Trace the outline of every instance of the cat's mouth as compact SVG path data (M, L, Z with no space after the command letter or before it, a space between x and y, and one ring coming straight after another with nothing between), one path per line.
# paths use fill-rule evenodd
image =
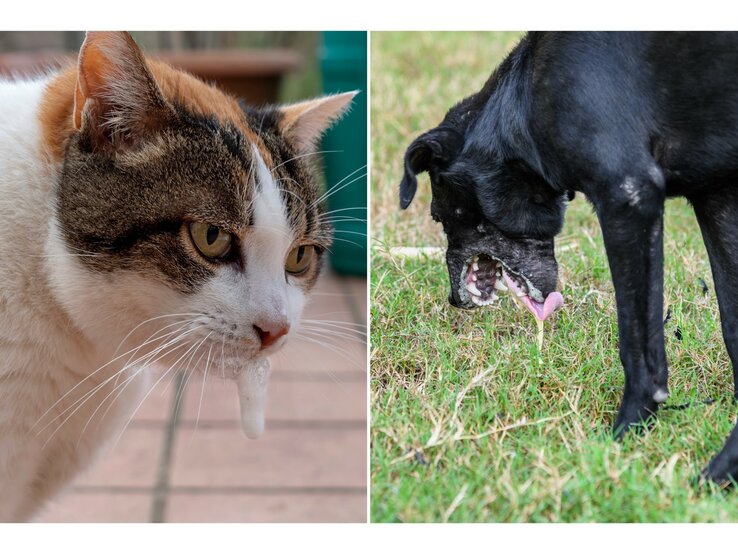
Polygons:
M210 341L209 345L203 344L195 359L202 357L196 369L205 375L231 380L238 379L241 374L255 363L259 363L281 349L284 342L266 349L262 349L251 341L239 343L235 341L229 342L219 339Z
M280 337L275 343L266 348L262 347L258 337L240 337L229 333L217 335L192 324L183 334L183 338L147 344L145 354L139 346L138 352L143 354L137 357L143 363L172 371L180 371L187 375L198 373L205 379L237 380L242 373L256 363L260 363L280 350L287 343L288 336Z

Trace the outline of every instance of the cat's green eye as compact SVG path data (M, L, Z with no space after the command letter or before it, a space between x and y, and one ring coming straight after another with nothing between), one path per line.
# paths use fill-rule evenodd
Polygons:
M232 235L213 225L199 222L194 222L189 224L189 230L192 241L201 254L207 258L216 259L223 258L230 252L232 241Z
M290 251L285 264L285 268L288 273L295 274L300 274L306 271L309 267L315 254L315 247L311 245L301 245Z

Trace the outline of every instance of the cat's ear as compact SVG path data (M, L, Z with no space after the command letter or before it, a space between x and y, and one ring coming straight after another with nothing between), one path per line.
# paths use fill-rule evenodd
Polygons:
M117 148L135 145L149 134L162 126L171 113L171 109L164 98L146 63L140 50L130 35L125 32L88 32L79 54L77 79L74 102L74 126L88 133L94 148Z
M309 152L314 151L323 133L336 121L348 111L352 100L359 91L354 91L346 93L331 95L280 107L282 117L279 124L280 130L285 137L289 141L301 152Z

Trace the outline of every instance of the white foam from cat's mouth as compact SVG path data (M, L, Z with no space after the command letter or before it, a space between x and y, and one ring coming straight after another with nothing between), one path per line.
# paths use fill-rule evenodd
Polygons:
M264 419L268 382L271 371L271 366L269 360L265 358L258 360L252 361L237 374L236 379L240 408L241 427L244 434L251 439L259 438L264 430Z

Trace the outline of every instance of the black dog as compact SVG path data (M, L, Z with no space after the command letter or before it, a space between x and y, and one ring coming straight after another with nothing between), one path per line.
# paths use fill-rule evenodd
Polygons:
M724 339L731 359L738 398L738 33L530 33L522 40L478 92L451 108L440 125L417 138L405 153L405 175L400 187L401 208L408 207L417 189L416 174L428 170L432 185L431 216L442 223L448 239L447 261L451 290L448 301L456 307L471 308L492 302L504 279L539 319L544 319L561 304L552 238L561 230L567 197L580 190L594 206L601 225L616 294L621 359L625 372L624 394L614 428L618 436L655 413L668 394L663 328L663 214L666 197L684 195L694 207L708 251L718 298ZM738 426L724 447L703 471L703 476L719 482L738 478Z

